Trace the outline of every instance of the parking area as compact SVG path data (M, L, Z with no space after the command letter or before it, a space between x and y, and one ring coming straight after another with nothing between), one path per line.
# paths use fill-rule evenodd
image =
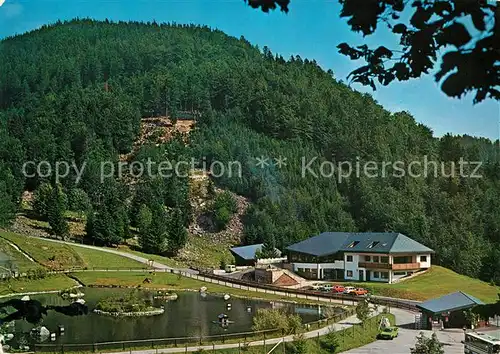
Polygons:
M421 331L417 330L402 328L400 327L398 337L392 340L378 340L363 347L354 349L344 353L355 354L410 354L410 348L414 347L417 337ZM461 342L464 338L464 333L460 330L450 330L448 331L438 331L436 332L440 341L444 344L444 350L446 354L464 354L464 347ZM407 326L412 323L414 323L414 319L415 314L399 309L392 309L391 311L396 317L398 327L399 326ZM432 336L432 331L422 331L428 336Z
M400 329L398 337L393 340L378 340L361 348L353 349L344 353L357 354L368 354L366 353L375 354L410 354L410 348L414 347L418 335L420 331L407 329ZM439 340L444 344L444 350L446 354L464 354L464 347L461 341L464 337L463 333L455 332L445 332L439 331L437 332ZM433 333L429 331L425 331L426 335L429 336Z

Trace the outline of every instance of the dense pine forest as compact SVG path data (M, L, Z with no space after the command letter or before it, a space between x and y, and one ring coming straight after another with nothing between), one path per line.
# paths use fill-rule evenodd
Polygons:
M431 129L416 122L409 112L390 113L368 95L353 91L330 71L326 72L313 60L275 55L267 48L258 48L243 38L237 39L206 27L169 24L117 23L88 20L76 20L43 27L37 31L5 39L0 46L0 223L8 227L19 207L23 190L35 191L34 212L48 220L56 235L65 236L68 231L61 216L65 209L87 213L86 236L95 243L116 244L129 237L131 226L138 229L143 250L154 253L177 252L186 241L186 227L192 219L188 178L181 176L158 177L144 176L132 186L118 178L107 178L101 184L100 167L102 161L118 161L121 154L129 153L139 133L141 118L168 114L174 119L184 111L201 112L188 142L179 136L160 146L144 145L134 154L137 161L177 161L193 158L201 163L240 161L242 168L242 177L223 176L212 180L218 186L249 198L251 205L244 216L244 243L264 242L279 248L324 231L395 231L403 233L436 250L436 262L463 274L500 283L500 162L495 142L480 138L447 135L441 138L434 137ZM312 166L317 170L323 161L379 161L422 161L425 155L428 160L448 162L440 175L417 178L396 176L391 169L387 176L374 178L364 175L338 178L339 170L327 177L302 174L302 158L317 158ZM31 164L23 174L23 165L26 161L55 163L63 160L86 168L81 178L74 170L57 184L51 176L41 177ZM458 174L460 160L481 161L480 178L463 177ZM271 159L267 168L259 168L255 158L263 156ZM272 158L286 158L286 166L277 166ZM475 166L465 166L465 174L471 175Z

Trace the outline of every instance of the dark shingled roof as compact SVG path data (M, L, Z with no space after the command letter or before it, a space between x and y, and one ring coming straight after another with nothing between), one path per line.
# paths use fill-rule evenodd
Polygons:
M477 305L484 305L484 303L476 298L470 295L460 291L446 295L439 298L430 300L417 305L417 307L427 312L435 314L439 313L450 312L467 309L473 307Z
M394 254L397 253L434 253L433 250L419 243L400 233L378 232L355 233L343 232L326 232L287 247L287 250L308 254L315 256L324 256L339 252L357 252L384 253Z
M298 243L292 245L286 248L287 250L292 251L308 254L316 256L321 256L330 254L335 253L341 250L344 244L350 235L349 233L333 232L325 232L315 236L307 239Z
M254 244L256 245L252 245L237 247L232 248L229 250L243 259L246 260L254 260L255 258L256 253L262 249L263 244Z

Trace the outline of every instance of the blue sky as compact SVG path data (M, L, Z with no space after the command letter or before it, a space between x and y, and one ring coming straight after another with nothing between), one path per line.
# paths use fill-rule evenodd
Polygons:
M344 20L339 18L339 6L337 0L291 0L290 13L286 14L277 11L267 14L252 9L240 0L72 0L6 0L0 8L0 38L34 29L44 24L76 17L91 17L96 19L129 20L206 24L213 28L218 28L233 36L245 36L249 41L262 47L266 45L271 48L272 52L281 54L286 58L293 54L298 54L303 58L315 59L324 69L333 69L336 78L346 80L346 75L358 65L336 52L336 44L343 42L354 44L384 45L391 47L395 38L388 33L382 33L376 37L364 39L359 35L351 32ZM494 140L499 139L500 106L497 102L490 100L476 105L472 105L472 97L468 96L459 100L449 98L442 93L432 77L402 83L394 83L388 87L379 87L375 93L354 83L353 89L370 92L380 104L392 111L407 110L419 121L427 125L439 136L447 132L487 137Z

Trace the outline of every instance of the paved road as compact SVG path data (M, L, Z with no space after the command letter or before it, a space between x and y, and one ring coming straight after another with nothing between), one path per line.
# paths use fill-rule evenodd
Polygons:
M353 354L410 354L410 348L414 347L418 335L420 331L400 328L398 337L393 340L378 340L363 347L354 349L344 353ZM462 331L458 332L454 332L440 331L436 332L440 341L444 344L444 350L446 354L464 354L464 348L461 342L464 336ZM432 331L422 331L428 336L432 335Z

